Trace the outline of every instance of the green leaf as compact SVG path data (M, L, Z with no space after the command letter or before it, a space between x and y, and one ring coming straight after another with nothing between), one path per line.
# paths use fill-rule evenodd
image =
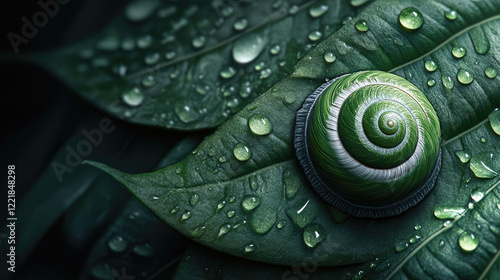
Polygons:
M304 56L315 44L335 31L346 16L354 16L354 9L344 1L259 1L206 1L194 3L164 3L158 0L141 1L137 0L129 4L123 13L101 32L88 40L38 57L38 61L53 72L86 99L112 115L134 123L186 130L214 127L219 125L277 82L289 74L299 58Z
M91 163L115 177L163 220L194 240L227 253L270 263L300 265L305 258L312 258L324 266L364 263L364 270L375 278L383 278L393 273L406 273L420 279L423 271L439 268L442 263L463 278L482 275L495 256L500 240L489 231L474 229L479 223L482 229L498 225L500 210L496 207L500 148L500 138L488 121L488 114L500 105L500 82L484 76L485 66L500 68L496 58L500 53L497 32L500 28L500 4L495 1L483 2L455 1L425 1L413 2L380 0L368 7L356 18L320 44L300 61L290 76L280 82L224 124L198 147L197 151L178 164L148 174L128 175L101 164ZM312 189L305 179L295 157L293 147L293 131L296 112L306 97L325 80L355 71L370 69L390 71L405 77L422 90L434 107L440 119L443 139L441 169L435 188L421 203L398 216L374 220L349 217L328 206ZM434 217L434 210L443 207L467 208L472 199L478 200L474 209L468 211L448 230L442 231L444 221ZM401 10L414 5L424 16L424 26L411 33L399 25L398 17ZM477 161L483 161L497 175L490 179L476 178L472 163L465 164L454 154L465 150ZM479 247L470 254L460 251L457 234L461 229L476 233L480 240ZM252 133L247 120L257 114L267 117L272 124L272 133L264 137ZM434 237L442 237L449 241L445 247L455 250L446 257L450 262L437 262L425 255L425 249L439 250ZM466 85L456 80L460 68L473 72L474 81ZM456 44L467 48L467 55L459 60L450 51ZM484 55L474 47L482 37L488 40L490 47ZM353 25L361 18L368 23L369 31L359 33ZM245 153L233 152L240 142L252 153L250 159L243 161ZM431 58L437 62L439 71L426 71L424 63ZM453 76L454 87L446 90L441 82L441 77ZM454 9L459 15L455 21L448 20L443 14ZM474 270L457 270L472 260L478 265ZM481 27L485 37L471 35L470 31ZM331 52L337 60L330 64L324 56ZM438 77L435 87L428 87L427 80ZM489 162L482 160L489 154L494 154ZM424 262L429 264L426 269L419 269ZM479 191L486 195L479 201ZM479 220L474 213L479 213L484 219Z

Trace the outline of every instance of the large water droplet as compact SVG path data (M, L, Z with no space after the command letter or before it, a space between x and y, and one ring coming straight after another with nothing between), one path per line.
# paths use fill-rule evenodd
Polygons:
M322 225L314 223L313 224L309 224L304 230L303 234L303 238L304 242L308 247L313 248L323 241L326 237L326 233Z
M429 87L433 87L436 83L437 82L433 79L429 79L427 82L427 84Z
M135 86L132 90L124 92L121 97L123 102L129 106L134 107L141 105L145 98L144 94L140 88L136 87Z
M491 79L495 78L497 75L497 70L492 67L487 67L484 72L487 77Z
M458 241L461 248L463 250L467 252L471 252L475 250L478 246L479 242L478 236L477 238L474 234L469 233L466 231L464 231L460 236Z
M364 20L358 20L355 24L356 29L361 32L365 32L369 30L369 27L366 21Z
M181 121L185 123L190 123L195 121L199 118L199 114L191 107L187 105L183 105L183 104L179 102L175 104L174 110L176 114Z
M309 15L314 18L320 17L328 11L328 6L322 3L317 3L309 8Z
M500 112L497 108L496 110L489 114L489 122L492 129L497 135L500 135Z
M255 196L246 196L242 201L241 205L244 210L247 211L251 211L257 207L260 203L260 198Z
M261 114L256 114L249 118L248 123L250 129L254 134L259 135L267 135L271 133L272 131L272 124L270 120L265 116Z
M134 245L133 252L137 255L143 257L150 257L154 254L154 250L149 244L145 243L146 244L139 244L135 246Z
M255 246L254 244L250 244L246 246L245 245L244 252L245 253L249 253L254 251L255 250Z
M191 206L194 206L198 204L199 200L199 195L197 194L193 194L190 198L190 202Z
M236 31L241 31L247 28L249 23L247 19L245 17L234 22L233 27Z
M314 42L315 41L319 40L321 38L322 34L320 31L311 31L313 32L309 33L308 38L309 40Z
M407 29L411 30L415 30L419 28L423 25L424 21L423 15L416 8L412 7L409 7L402 10L399 16L399 21L402 26Z
M318 211L317 205L309 200L302 204L299 204L297 208L291 208L286 210L286 213L298 227L303 228L307 225L311 223L317 215L319 210Z
M236 159L237 159L240 161L246 161L250 159L252 155L252 153L250 149L248 147L241 143L239 143L234 146L233 153Z
M205 45L206 41L206 37L202 35L193 38L192 43L193 47L197 48L201 48Z
M228 233L231 229L231 225L229 224L225 224L221 226L219 230L218 237L220 237Z
M465 210L464 208L458 207L450 207L437 206L434 210L434 216L438 218L439 219L452 219L462 214Z
M490 42L481 26L479 26L474 28L469 31L469 35L472 41L474 48L477 53L482 55L486 54L489 50L490 46Z
M457 17L457 12L453 10L446 12L445 15L446 18L451 21L455 20Z
M108 241L108 247L114 252L119 253L123 252L127 249L128 245L128 241L125 239L120 235L115 234L111 236Z
M229 66L228 68L224 69L220 72L220 76L225 79L227 79L231 78L236 74L236 70L233 67Z
M473 82L474 78L472 73L468 72L467 70L461 69L460 69L457 75L457 78L459 82L465 85L467 85Z
M128 4L125 10L125 14L127 18L131 21L136 22L142 21L146 19L155 12L161 3L161 0L135 0Z
M430 72L433 72L437 70L437 64L432 60L427 60L425 63L425 69Z
M450 90L453 89L454 85L454 83L451 77L449 76L442 76L442 83L445 88Z
M251 229L258 234L265 234L273 228L276 223L277 219L277 213L276 209L270 207L265 205L262 205L253 212L250 218Z
M491 153L487 152L482 152L484 153L474 154L470 162L470 168L473 172L476 177L481 178L495 178L498 174L498 169L499 165L498 160L495 159L495 155Z
M197 228L191 232L192 237L197 238L199 238L203 236L206 232L206 227L204 226L202 226Z
M470 159L470 154L465 151L461 150L456 152L455 151L455 155L459 158L462 163L467 163Z
M324 54L324 58L325 62L329 63L333 63L336 59L336 56L331 52L327 52Z
M471 194L471 198L476 202L477 202L481 201L484 197L484 193L482 191L478 190L474 190Z
M406 250L409 246L409 244L404 240L402 240L398 242L395 245L395 250L398 252L402 252Z
M234 60L239 63L244 64L248 63L254 60L263 50L267 43L267 36L261 36L256 33L250 33L238 39L234 44L232 51L232 55Z
M283 171L282 178L285 189L285 195L287 199L291 199L294 198L300 186L300 182L293 174L295 171L289 168L287 168Z
M452 55L456 58L461 58L465 56L467 52L467 51L464 47L460 46L454 46L452 50Z

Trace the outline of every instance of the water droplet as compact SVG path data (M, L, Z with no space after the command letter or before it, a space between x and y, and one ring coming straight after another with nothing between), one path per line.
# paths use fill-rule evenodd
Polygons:
M257 135L267 135L271 133L272 131L272 124L270 120L265 116L261 114L256 114L249 118L248 123L249 127L252 132L253 133Z
M415 236L410 238L410 240L409 240L411 244L414 244L420 241L421 240L421 236L417 235Z
M128 245L128 241L121 236L116 234L115 234L111 236L108 241L108 247L114 252L119 253L123 252L127 249Z
M281 220L277 223L276 227L279 229L281 229L286 225L286 221L282 220Z
M92 268L91 271L92 276L96 279L103 280L110 280L114 279L114 276L112 272L111 273L112 270L110 266L106 264L99 264L101 265L97 265Z
M281 52L281 48L280 45L273 45L275 46L271 47L270 52L272 55L276 55L279 54L280 50Z
M496 109L491 113L489 115L489 122L492 129L497 135L500 135L500 111L497 109Z
M237 62L241 64L245 64L250 62L254 60L263 50L267 43L267 36L261 36L256 33L250 33L240 38L235 42L233 47L232 52L233 59Z
M195 37L192 41L192 43L193 47L197 48L201 48L205 45L206 41L206 37L202 35Z
M197 238L199 238L203 236L206 232L206 227L204 226L200 226L202 227L199 227L195 229L191 232L192 237Z
M319 40L321 38L322 34L320 31L311 31L313 32L309 33L308 38L309 40L314 42L315 41Z
M470 162L470 168L473 172L476 177L481 178L495 178L498 174L497 169L498 171L499 164L495 158L494 154L486 152L482 152L484 153L474 154Z
M153 53L145 56L144 61L147 65L152 65L158 63L158 62L160 59L160 57L159 53Z
M123 102L129 106L134 107L141 105L145 98L144 94L140 88L136 87L135 86L132 90L124 92L121 97Z
M437 64L432 60L427 60L425 63L425 69L430 72L433 72L437 70Z
M474 79L473 75L469 72L463 69L460 69L457 75L457 78L459 82L465 85L471 84Z
M229 224L225 224L221 226L218 234L218 237L220 237L228 233L231 229L231 225Z
M220 156L218 159L218 160L220 163L224 163L227 162L227 158L224 156Z
M486 143L487 141L488 140L484 137L480 137L482 138L480 139L482 143Z
M479 242L478 236L477 238L474 234L469 233L466 231L464 231L460 236L458 241L461 248L463 250L467 252L471 252L475 250L478 246Z
M126 75L127 71L127 66L122 64L117 64L112 67L112 72L120 77L124 77Z
M449 76L442 76L442 83L445 88L450 90L453 89L454 85L454 83L451 77Z
M320 3L314 5L309 8L309 15L314 18L315 18L319 17L325 14L328 10L328 6L324 4Z
M143 257L150 257L154 254L154 250L149 244L145 243L146 244L138 244L134 246L133 251L136 255Z
M221 12L222 12L222 15L227 18L227 17L231 16L234 12L234 8L232 7L233 6L225 5Z
M327 52L324 54L324 58L325 62L329 63L333 63L336 59L336 56L331 52Z
M176 56L176 52L174 51L169 51L165 54L165 58L168 60L171 60L175 58Z
M249 23L247 19L245 17L234 22L233 27L236 31L241 31L247 28Z
M308 247L313 248L316 246L325 239L326 233L323 227L319 224L313 223L314 224L309 224L304 230L303 234L303 238L304 242Z
M240 161L246 161L250 159L252 155L252 153L250 149L248 147L241 143L239 143L234 146L233 153L236 159L237 159Z
M293 175L295 171L289 168L287 168L283 171L282 176L283 184L285 188L285 195L287 199L291 199L294 198L300 186L300 181L294 176Z
M145 35L143 36L138 38L136 44L137 42L137 46L141 49L145 49L152 45L153 41L153 37L150 35Z
M191 206L194 206L198 204L199 200L199 195L197 194L193 194L190 198L190 202Z
M241 205L244 210L247 211L251 211L257 207L260 203L260 198L253 196L246 196L242 201Z
M484 193L479 190L474 190L471 194L471 198L476 202L478 202L484 198Z
M244 252L245 253L249 253L254 251L255 250L255 246L254 244L250 244L246 246L245 245Z
M273 6L274 9L278 9L283 3L283 1L281 0L277 0L275 1L274 1L272 6Z
M231 218L235 215L235 211L231 210L227 212L227 215L230 219Z
M491 79L495 78L497 75L497 70L492 67L487 67L484 72L487 77Z
M350 2L353 7L358 7L370 1L368 0L351 0Z
M345 25L353 19L351 16L348 16L344 18L342 22L342 25Z
M417 231L419 230L423 227L421 225L417 225L413 228Z
M288 217L290 217L294 223L300 228L304 228L304 227L312 222L317 215L319 210L316 203L315 203L308 200L303 203L299 204L297 208L290 208L285 211Z
M293 15L297 13L299 11L299 7L296 5L292 5L289 9L289 11L288 9L289 14Z
M434 216L439 219L452 219L462 214L465 210L464 208L458 207L452 207L436 206L434 210Z
M424 21L423 15L416 8L412 7L409 7L402 10L399 16L399 21L402 26L407 29L411 30L415 30L419 28L423 25Z
M427 84L429 87L433 87L436 83L437 82L433 79L429 79L427 82Z
M457 12L453 10L446 12L445 15L446 18L451 21L455 20L457 17Z
M366 21L362 20L358 20L355 24L356 29L361 32L365 32L369 30L369 27Z
M191 212L188 211L186 212L183 214L182 213L181 220L182 221L184 221L190 218L191 216Z
M121 44L121 48L125 51L130 51L134 49L136 44L133 38L127 38L123 40Z
M220 72L220 76L225 79L233 78L232 77L236 74L236 70L233 67L229 66L229 67L225 69Z
M403 252L405 250L409 247L409 245L406 241L402 240L398 242L397 242L395 246L395 250L398 252Z
M160 6L161 2L160 0L138 0L130 2L125 9L125 14L127 18L131 21L135 22L139 22L144 20L151 16L157 9Z
M159 198L159 196L153 196L153 200L158 200Z
M99 41L96 46L97 49L108 51L114 51L118 49L120 45L119 35L114 32L111 32L110 34Z
M499 235L500 235L500 228L492 225L490 225L489 228L494 234Z
M462 163L467 163L470 159L470 154L465 151L460 150L460 151L455 152L455 155L459 158Z
M265 67L265 63L263 62L261 62L257 64L254 66L254 68L256 71L260 71Z
M490 42L481 26L479 26L474 28L469 31L469 35L472 41L475 51L479 54L483 55L487 53L489 51L490 47Z
M176 114L181 121L185 123L190 123L195 121L199 118L199 114L191 107L187 105L183 105L183 104L179 102L175 104L174 110Z
M154 77L155 76L149 75L147 75L143 78L142 83L144 87L151 87L155 85L156 81Z
M260 73L260 79L265 79L269 77L272 73L272 70L269 68L265 68L267 69L263 69Z
M179 207L175 206L177 207L172 208L172 210L170 212L171 216L172 215L178 212L179 211Z
M216 212L217 212L221 209L226 205L226 202L227 201L223 200L219 202L217 206Z
M452 55L456 58L461 58L465 56L467 52L467 51L464 47L460 46L454 46L452 50Z

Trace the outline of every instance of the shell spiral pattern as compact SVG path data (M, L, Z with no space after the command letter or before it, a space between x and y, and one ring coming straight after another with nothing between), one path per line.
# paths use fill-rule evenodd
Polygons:
M433 187L440 165L440 127L438 118L431 104L419 89L401 77L381 71L364 71L342 76L324 84L311 94L297 114L295 145L298 157L310 182L322 197L336 207L357 217L381 217L399 214L420 201Z

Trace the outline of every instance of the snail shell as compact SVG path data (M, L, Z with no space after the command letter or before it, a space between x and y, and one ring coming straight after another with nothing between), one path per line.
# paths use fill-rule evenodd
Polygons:
M358 217L370 217L374 218L396 215L417 204L433 187L440 169L440 125L435 111L422 92L411 83L396 75L379 71L364 71L341 76L322 85L309 96L297 114L295 133L295 143L296 153L308 179L321 197L337 208Z

